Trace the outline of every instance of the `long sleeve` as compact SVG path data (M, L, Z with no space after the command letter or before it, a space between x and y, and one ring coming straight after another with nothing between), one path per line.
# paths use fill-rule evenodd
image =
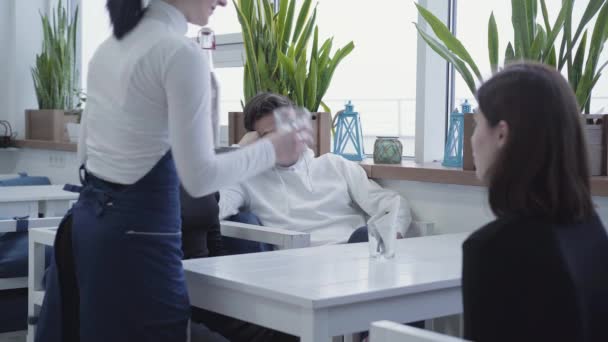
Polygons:
M477 246L473 241L467 240L463 245L462 293L464 318L464 336L469 339L481 337L480 332L476 330L484 323L484 314L485 310L484 305L484 287L482 283L482 268L480 264L484 262Z
M246 191L243 189L242 185L237 185L222 190L220 191L219 210L219 215L220 219L225 219L238 213L241 207L247 206L249 202Z
M370 216L370 220L384 215L386 210L394 206L395 201L399 201L396 219L397 231L404 236L408 229L412 220L409 206L405 199L395 192L381 187L375 182L369 179L361 166L346 160L341 161L343 171L343 175L347 183L349 193L352 199L366 214Z
M211 76L207 59L198 47L184 46L173 55L164 74L164 84L168 105L168 113L169 137L178 173L185 189L194 197L199 197L244 180L269 168L275 163L275 154L271 142L263 139L252 145L234 152L218 155L214 154L214 138L211 111Z

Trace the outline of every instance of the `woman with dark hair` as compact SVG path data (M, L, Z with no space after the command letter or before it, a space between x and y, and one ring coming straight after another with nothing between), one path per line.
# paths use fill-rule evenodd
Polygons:
M464 310L465 338L478 341L608 341L608 331L605 327L608 317L608 236L594 209L591 197L587 155L580 111L573 92L561 75L553 69L538 64L516 64L507 67L481 86L476 94L480 109L475 115L476 128L471 139L477 175L488 187L490 206L497 219L472 234L463 244L463 274L462 281Z
M288 133L272 135L246 148L216 156L213 148L218 138L218 114L212 101L217 99L217 83L211 74L208 57L195 42L185 37L188 22L204 27L217 6L225 6L228 0L155 0L145 9L142 0L107 0L107 6L113 27L113 35L100 45L90 62L87 85L88 101L83 117L78 153L83 165L81 172L82 187L78 201L66 216L57 232L54 260L47 276L47 291L37 324L36 341L113 341L186 341L190 310L181 259L180 182L192 197L201 197L253 176L274 166L277 161L289 162L301 153L311 140L310 127Z

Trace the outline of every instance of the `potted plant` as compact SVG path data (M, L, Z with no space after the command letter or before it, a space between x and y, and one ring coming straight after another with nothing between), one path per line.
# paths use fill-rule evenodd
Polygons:
M65 126L69 122L78 122L78 115L74 115L74 91L77 74L75 62L76 36L78 13L78 8L72 17L68 17L67 11L60 0L50 19L48 15L40 14L43 33L43 40L41 52L36 57L35 65L31 70L38 106L36 110L30 109L25 111L26 119L26 139L61 141L69 141Z
M590 0L578 25L574 24L572 18L574 0L563 0L561 9L556 19L552 22L549 17L545 0L512 0L512 24L515 38L514 43L508 42L505 51L503 65L518 60L535 61L552 66L561 71L566 67L568 81L575 93L582 113L589 114L591 103L591 92L608 64L608 61L600 61L600 55L608 38L608 0ZM454 67L463 78L473 95L476 91L476 84L484 81L480 72L472 57L464 46L437 17L420 5L416 4L418 11L433 31L437 38L431 36L414 23L420 35L431 48ZM581 119L585 120L592 175L606 174L606 142L601 138L604 134L600 125L606 117L594 115L586 115ZM499 37L496 22L492 12L488 25L488 50L492 74L500 70L499 49ZM539 4L542 15L542 23L537 23ZM589 23L597 15L594 27L587 27ZM562 32L561 44L557 45L557 37Z
M323 97L328 89L333 75L338 65L355 48L352 41L340 48L332 56L333 37L319 43L319 30L315 23L317 11L316 6L310 15L312 0L304 0L298 12L295 10L296 0L280 0L278 12L268 0L233 0L242 29L246 58L244 69L244 103L260 92L267 91L287 96L298 106L302 106L314 113L321 107L327 112L331 111L322 101Z

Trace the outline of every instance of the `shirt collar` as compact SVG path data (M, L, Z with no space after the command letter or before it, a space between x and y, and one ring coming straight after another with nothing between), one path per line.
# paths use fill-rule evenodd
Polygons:
M151 1L151 2L146 13L151 18L153 18L167 24L173 29L180 34L185 35L187 31L188 27L186 18L182 12L172 5L162 0Z

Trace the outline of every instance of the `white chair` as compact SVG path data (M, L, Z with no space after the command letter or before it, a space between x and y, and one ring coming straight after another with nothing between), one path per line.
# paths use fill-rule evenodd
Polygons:
M24 231L29 231L33 229L45 227L57 227L62 218L57 216L56 218L28 218L4 220L0 220L0 234ZM0 291L5 290L12 290L28 288L28 277L16 277L14 278L0 278ZM13 332L0 333L0 341L24 341L25 331L15 331ZM42 266L44 267L44 248L40 252L43 262ZM33 259L29 257L29 263L31 263Z
M226 221L221 221L220 224L222 236L242 239L271 244L278 247L278 249L285 249L309 247L310 245L310 235L306 233L271 227L262 226Z
M0 220L0 233L8 233L28 230L33 228L52 227L57 227L62 218L58 217L59 218L29 218L5 220ZM27 277L20 277L16 278L0 278L0 290L27 288L28 284Z
M396 341L403 342L462 342L467 341L462 339L441 334L417 328L388 321L380 321L372 323L370 331L370 342L392 342Z

